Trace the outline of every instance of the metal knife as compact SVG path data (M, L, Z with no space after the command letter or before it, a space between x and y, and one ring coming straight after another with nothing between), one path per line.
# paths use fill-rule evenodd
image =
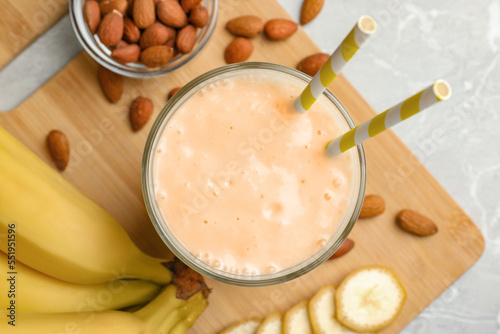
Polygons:
M69 15L66 15L21 53L2 70L0 72L0 112L12 110L20 104L26 99L78 54L83 50L75 35L70 20Z

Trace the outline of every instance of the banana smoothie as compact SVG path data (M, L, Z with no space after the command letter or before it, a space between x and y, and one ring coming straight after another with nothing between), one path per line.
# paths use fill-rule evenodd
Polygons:
M321 97L306 114L300 114L294 110L294 101L306 85L301 82L260 71L254 71L250 73L213 81L187 99L174 113L164 128L154 152L152 172L154 191L159 209L169 229L182 245L198 258L218 270L239 275L258 275L275 273L294 266L312 257L326 245L351 217L353 204L359 195L359 162L356 149L335 158L328 157L325 152L327 142L350 129L344 118L333 104Z

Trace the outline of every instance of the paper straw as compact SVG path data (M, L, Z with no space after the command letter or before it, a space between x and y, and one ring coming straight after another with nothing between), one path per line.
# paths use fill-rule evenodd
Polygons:
M303 113L310 109L313 104L332 82L342 69L369 37L375 32L377 27L374 19L369 16L365 15L360 17L357 23L340 45L333 53L326 62L316 74L295 102L295 108L298 112Z
M438 102L447 100L451 95L451 88L447 82L443 80L437 80L434 84L391 108L378 115L331 141L327 146L327 154L330 156L336 156L354 147L364 141L409 118L414 115Z

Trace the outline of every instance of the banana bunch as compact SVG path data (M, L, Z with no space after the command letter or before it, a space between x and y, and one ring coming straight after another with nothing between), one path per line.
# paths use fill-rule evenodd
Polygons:
M122 278L132 278L148 280L160 284L168 284L171 280L171 272L162 265L163 260L154 258L141 252L134 244L116 220L103 209L83 194L3 129L0 127L0 236L8 236L9 225L16 224L16 258L27 266L61 280L78 284L99 284ZM8 243L0 239L0 250L7 254Z
M179 263L169 269L164 264L165 260L152 257L139 250L119 224L104 210L84 195L4 130L0 126L0 333L25 333L34 334L67 333L174 334L185 333L207 306L208 290L201 276ZM134 312L116 311L120 309L137 310ZM188 281L182 277L197 278Z

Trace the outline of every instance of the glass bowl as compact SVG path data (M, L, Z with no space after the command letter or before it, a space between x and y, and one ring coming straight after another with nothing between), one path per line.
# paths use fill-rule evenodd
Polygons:
M173 234L161 212L156 199L153 177L154 156L162 133L172 116L180 106L199 90L215 81L240 75L246 75L256 71L263 71L270 75L293 79L306 85L312 78L297 70L281 65L259 62L250 62L224 66L210 71L196 78L187 84L173 96L163 108L152 127L147 140L143 157L142 168L142 188L146 207L153 224L163 241L178 258L193 269L206 276L225 283L242 286L263 286L282 283L305 274L318 266L332 256L335 251L342 245L357 220L364 199L366 180L366 167L364 151L362 145L358 145L354 150L353 159L354 176L356 180L352 197L348 204L349 208L332 237L318 252L306 260L292 267L269 274L248 275L231 273L215 268L191 253ZM325 102L334 106L341 115L347 128L354 128L355 124L349 114L339 101L330 91L326 90L321 98Z
M197 39L192 51L187 54L180 54L176 56L166 64L160 67L154 68L149 68L139 63L134 63L122 64L115 61L111 56L111 50L101 43L96 35L92 35L85 22L83 15L83 5L86 0L70 0L69 3L71 21L76 35L79 41L88 54L101 65L114 72L129 77L141 78L165 74L171 72L187 63L197 55L205 45L213 32L217 20L218 12L218 6L219 0L203 0L201 4L205 6L209 13L209 18L206 26L198 30Z

